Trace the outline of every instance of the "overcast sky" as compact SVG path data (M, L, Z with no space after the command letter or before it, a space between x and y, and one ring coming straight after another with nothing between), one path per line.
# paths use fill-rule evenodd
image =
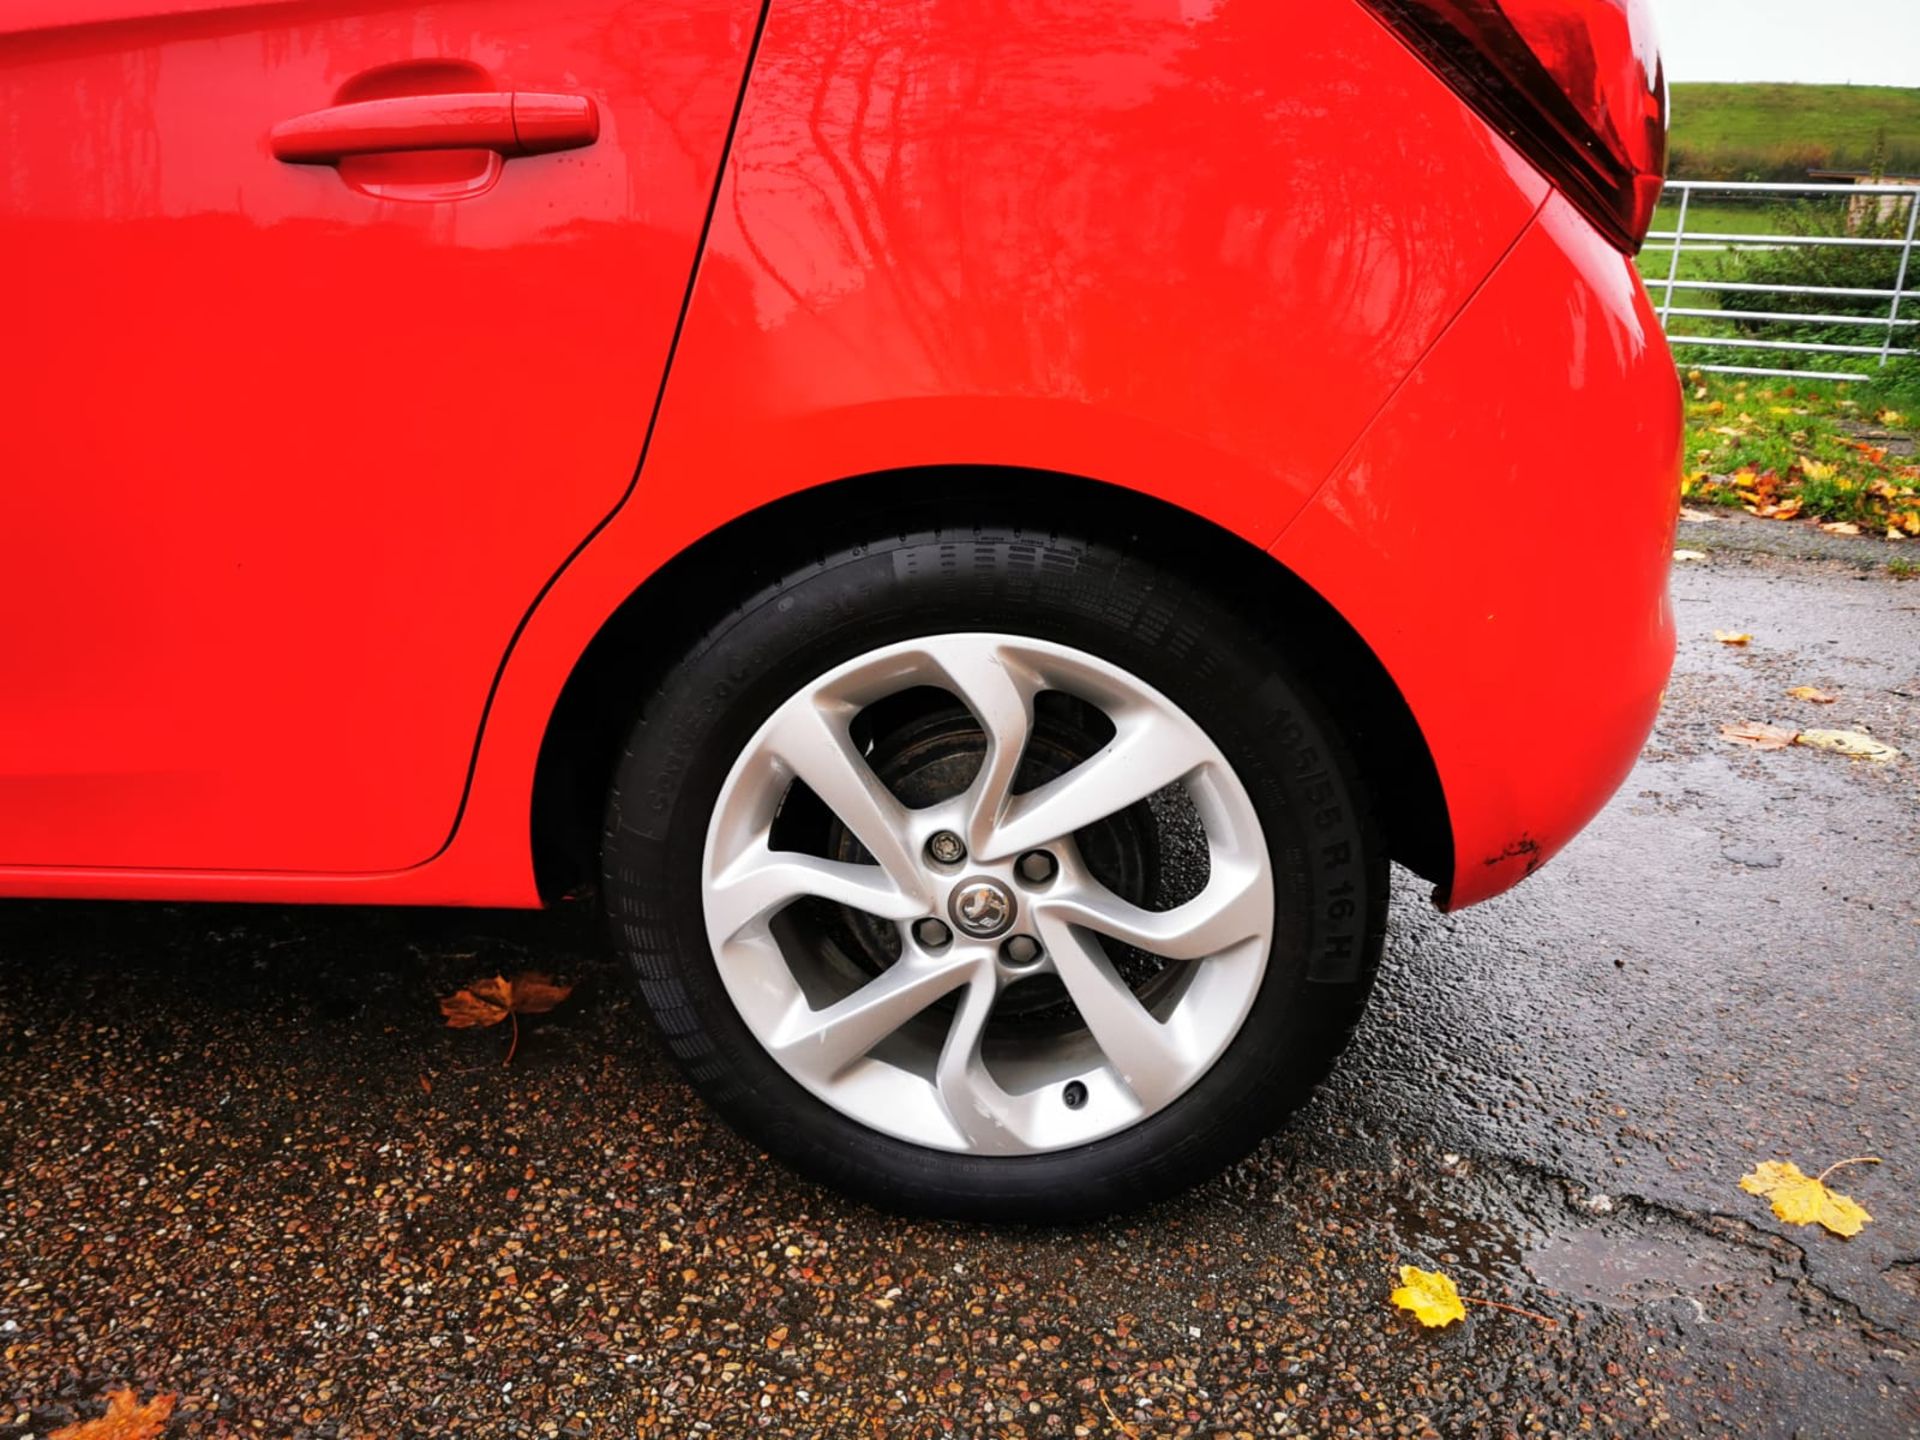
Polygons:
M1741 80L1876 84L1920 86L1920 0L1673 0L1654 0L1671 80L1684 81Z

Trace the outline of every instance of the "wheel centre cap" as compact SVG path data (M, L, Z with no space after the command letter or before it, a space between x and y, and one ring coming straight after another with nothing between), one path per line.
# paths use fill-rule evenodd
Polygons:
M974 877L961 882L952 892L948 909L957 929L972 938L989 939L1004 933L1014 922L1016 907L1012 892L999 881L983 877Z

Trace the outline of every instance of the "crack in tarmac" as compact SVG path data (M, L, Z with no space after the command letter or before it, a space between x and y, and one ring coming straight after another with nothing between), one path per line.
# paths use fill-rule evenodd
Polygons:
M1920 1336L1885 1318L1874 1315L1852 1297L1833 1289L1814 1274L1806 1245L1786 1235L1767 1230L1745 1217L1711 1209L1698 1210L1634 1192L1617 1192L1527 1159L1505 1154L1474 1156L1473 1167L1482 1173L1503 1171L1525 1176L1544 1188L1558 1191L1563 1220L1570 1220L1578 1232L1607 1234L1629 1229L1636 1220L1643 1229L1667 1225L1760 1256L1774 1266L1791 1266L1789 1274L1775 1269L1775 1276L1815 1295L1852 1321L1864 1341L1884 1348L1894 1343L1920 1346ZM1611 1208L1603 1216L1575 1197L1582 1194L1606 1193ZM1535 1220L1538 1229L1551 1237L1556 1227L1551 1222ZM1511 1207L1525 1215L1527 1207L1515 1200ZM1898 1259L1888 1269L1919 1262Z

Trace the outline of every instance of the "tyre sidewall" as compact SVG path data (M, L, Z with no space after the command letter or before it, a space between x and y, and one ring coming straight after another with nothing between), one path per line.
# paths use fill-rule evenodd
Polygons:
M712 1105L771 1153L813 1176L901 1209L985 1218L1069 1219L1127 1208L1183 1188L1238 1158L1265 1136L1323 1074L1358 1015L1378 952L1387 883L1354 769L1329 727L1256 624L1182 579L1114 548L1061 536L1013 530L914 535L847 549L756 595L691 649L647 708L618 767L605 842L606 890L613 922L668 1046ZM772 1060L734 1008L709 949L702 900L704 843L715 800L735 761L773 710L834 666L885 645L935 634L978 630L1032 637L1086 650L1134 674L1184 708L1222 750L1254 804L1272 858L1276 929L1265 975L1242 1029L1222 1057L1181 1096L1130 1129L1084 1146L1032 1156L984 1157L921 1148L858 1125L812 1095Z

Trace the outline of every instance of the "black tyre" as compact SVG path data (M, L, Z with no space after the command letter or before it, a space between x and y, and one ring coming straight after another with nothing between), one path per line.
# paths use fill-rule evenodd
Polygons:
M1111 1213L1182 1190L1241 1157L1301 1102L1330 1066L1359 1013L1381 948L1387 870L1356 768L1264 629L1190 579L1121 548L1052 531L968 528L893 535L829 552L753 595L692 645L645 707L616 772L604 847L605 897L664 1040L706 1099L740 1131L797 1170L886 1207L917 1214L1049 1222Z

